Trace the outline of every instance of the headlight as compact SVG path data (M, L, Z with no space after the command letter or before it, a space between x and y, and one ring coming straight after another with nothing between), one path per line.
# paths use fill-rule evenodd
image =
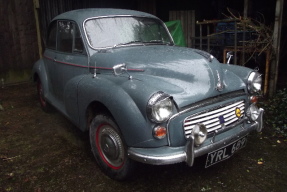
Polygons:
M151 96L151 97L148 102L147 107L147 114L150 120L153 122L157 123L161 123L166 121L171 117L173 109L173 103L170 95L167 94L162 92L158 92Z
M251 94L255 93L259 93L261 90L262 79L261 74L260 74L257 72L251 72L248 78L248 90Z

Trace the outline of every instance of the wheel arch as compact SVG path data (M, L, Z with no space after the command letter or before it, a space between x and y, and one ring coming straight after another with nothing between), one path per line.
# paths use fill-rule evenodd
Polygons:
M92 101L88 106L86 110L86 125L87 125L84 130L84 131L88 131L89 129L89 127L94 117L99 114L104 114L109 115L113 118L112 114L111 113L107 107L102 103L98 101Z
M45 93L48 93L48 78L47 73L43 59L41 59L37 61L34 65L32 71L32 78L33 82L38 82L36 81L40 80L43 86ZM46 98L46 95L45 96Z
M39 76L37 72L36 72L34 73L33 73L32 77L32 81L35 82L37 82L39 78Z
M130 87L137 86L136 82L123 80L120 85L119 79L118 81L112 81L113 76L106 78L97 77L97 79L91 80L91 77L87 76L79 82L78 89L79 126L82 131L87 131L92 118L99 112L105 112L110 115L118 126L128 147L143 147L162 146L167 144L167 140L157 140L153 137L152 132L153 128L155 125L147 119L145 109L150 93L146 91L142 94L143 92L131 90L129 92ZM137 100L133 99L138 96Z

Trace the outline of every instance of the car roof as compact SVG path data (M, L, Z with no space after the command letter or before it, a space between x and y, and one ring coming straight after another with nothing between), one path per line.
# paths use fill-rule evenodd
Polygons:
M54 18L53 20L57 20L61 19L66 20L73 20L79 23L84 23L82 22L88 18L97 17L105 16L103 17L109 16L124 15L129 16L127 15L138 16L148 17L157 18L156 16L146 13L138 11L132 10L122 9L102 8L89 8L87 9L79 9L66 12L59 15Z

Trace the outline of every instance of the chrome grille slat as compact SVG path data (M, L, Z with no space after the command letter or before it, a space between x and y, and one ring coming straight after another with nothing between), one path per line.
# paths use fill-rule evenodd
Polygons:
M240 102L237 102L229 106L225 106L225 107L213 110L206 113L201 114L195 117L198 118L201 118L202 116L206 116L210 115L215 114L219 111L223 111L229 108L231 108L235 106L238 107L240 107L245 104ZM194 117L190 117L193 118L194 118ZM241 105L239 104L241 103Z
M203 117L201 114L202 118L195 117L191 119L186 120L185 122L185 126L193 125L197 123L201 123L200 122L215 118L217 119L219 116L224 115L225 118L225 114L230 114L234 113L234 111L236 107L230 109L228 109L225 111L223 111L221 112L210 116L209 113L206 113ZM245 108L243 107L237 107L240 108L242 110ZM193 120L194 119L196 120Z
M218 129L222 129L222 125L220 123L219 118L221 115L224 119L224 125L227 126L232 125L232 124L237 122L239 120L238 119L235 114L235 109L238 108L241 110L241 113L243 116L245 108L245 104L243 100L223 106L204 112L203 112L193 115L190 116L185 119L183 125L185 133L186 139L190 135L194 126L199 123L203 124L206 126L208 133L210 133Z
M206 115L204 115L204 118L200 118L200 120L197 116L196 119L195 121L190 121L191 123L189 124L192 124L197 123L201 121L206 121L204 120L209 119L218 118L220 116L225 114L228 113L228 114L233 111L234 112L232 108L231 109L227 109L227 111L223 111L219 113L211 115L211 117L209 113L206 113ZM187 126L189 123L188 121Z
M217 126L208 130L210 132L212 132L216 130L221 128L221 125L217 125Z
M208 124L215 122L218 122L218 117L223 114L222 113L215 115L214 115L211 117L207 117L200 119L195 120L197 121L190 121L186 123L184 128L187 129L189 129L195 125L195 124L204 122L204 123L208 128ZM229 113L225 115L224 116L225 122L227 122L231 119L235 119L235 120L239 119L235 116L235 113ZM241 108L242 113L244 113L244 110ZM232 112L234 111L233 109Z
M215 122L215 123L207 125L204 126L206 126L207 130L218 125L218 122ZM204 124L205 124L205 123L204 122Z

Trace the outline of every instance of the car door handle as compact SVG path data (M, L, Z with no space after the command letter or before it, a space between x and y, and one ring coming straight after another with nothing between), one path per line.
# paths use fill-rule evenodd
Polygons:
M53 61L56 62L56 58L54 58Z

